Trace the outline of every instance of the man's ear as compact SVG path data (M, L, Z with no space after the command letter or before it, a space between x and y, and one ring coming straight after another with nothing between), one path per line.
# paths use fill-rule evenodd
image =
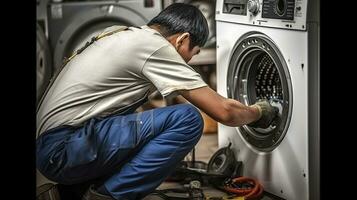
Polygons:
M177 37L175 45L176 50L178 50L181 45L182 45L183 41L187 38L189 38L190 34L187 32L184 33Z

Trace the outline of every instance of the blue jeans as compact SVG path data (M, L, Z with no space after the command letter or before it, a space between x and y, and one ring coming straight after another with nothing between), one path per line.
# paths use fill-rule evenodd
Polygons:
M175 165L181 161L193 148L201 137L203 126L202 118L198 110L190 104L181 104L133 114L114 116L103 119L91 119L82 128L61 127L52 129L37 138L37 155L36 162L38 170L50 180L63 184L75 184L105 176L104 187L114 199L140 199L144 197L160 185L171 172L175 169Z

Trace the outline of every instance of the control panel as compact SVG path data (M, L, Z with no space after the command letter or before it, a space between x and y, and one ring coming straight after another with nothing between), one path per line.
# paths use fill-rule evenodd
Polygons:
M307 0L216 0L216 21L224 21L237 23L248 24L259 26L275 27L279 28L301 30L306 30Z
M295 4L295 0L263 0L262 9L262 18L282 19L290 20L294 20L294 14ZM253 0L256 1L258 0Z

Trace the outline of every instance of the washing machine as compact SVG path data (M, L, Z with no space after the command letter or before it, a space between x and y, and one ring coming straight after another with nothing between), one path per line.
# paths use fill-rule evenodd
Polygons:
M279 116L270 127L264 129L251 127L247 125L239 127L231 127L220 124L218 126L218 139L219 147L223 147L231 143L237 159L243 162L242 175L255 178L262 183L265 191L283 199L296 200L319 199L319 143L320 139L319 116L319 0L216 0L217 71L217 92L223 96L235 99L246 105L251 105L260 99L268 99L271 104L279 108Z
M48 34L50 46L53 56L53 62L55 70L62 65L64 57L69 57L73 51L79 48L92 37L101 32L104 28L115 24L119 25L134 26L141 26L146 24L162 10L162 0L105 0L53 0L48 2L47 6L48 24Z

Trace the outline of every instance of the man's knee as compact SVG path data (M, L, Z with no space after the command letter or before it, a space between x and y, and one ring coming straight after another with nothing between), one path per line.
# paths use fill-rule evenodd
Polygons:
M181 122L186 125L192 130L195 130L195 132L201 133L203 129L203 120L201 114L197 108L190 104L179 104L178 107L177 111L178 113L181 117Z
M174 132L181 133L178 136L186 137L185 140L196 137L202 133L203 127L203 120L201 115L197 108L196 108L190 104L179 104L177 105L171 106L155 110L154 113L155 118L154 122L155 126L154 131L156 133L161 133L167 130L174 130Z

